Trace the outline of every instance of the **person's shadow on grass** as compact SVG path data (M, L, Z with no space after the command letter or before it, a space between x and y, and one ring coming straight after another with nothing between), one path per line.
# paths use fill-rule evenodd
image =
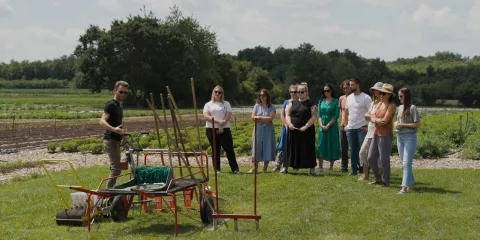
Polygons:
M417 187L413 187L415 188L411 191L414 193L428 193L445 194L459 194L462 192L453 190L447 190L442 188L428 187L423 186L419 186Z

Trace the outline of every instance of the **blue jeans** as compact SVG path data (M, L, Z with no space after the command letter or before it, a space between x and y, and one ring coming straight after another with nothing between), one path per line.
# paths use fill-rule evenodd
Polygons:
M360 166L359 165L359 155L360 149L366 136L367 132L365 132L360 129L347 129L346 133L351 153L351 161L352 173L356 174Z
M403 173L402 186L403 187L411 188L414 183L413 169L412 167L414 155L418 142L416 133L397 133L397 142L398 150L402 164Z
M348 171L348 154L349 146L346 134L346 132L343 127L340 127L339 130L340 137L341 155L341 170L344 171Z

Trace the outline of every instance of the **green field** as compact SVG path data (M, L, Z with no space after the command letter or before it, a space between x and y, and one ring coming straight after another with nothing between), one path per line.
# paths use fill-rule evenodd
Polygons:
M104 106L106 102L113 98L111 91L105 90L100 93L92 93L86 89L0 89L0 119L11 119L14 117L17 119L79 119L98 118L102 115ZM125 117L144 116L152 116L152 112L148 109L138 109L126 107L124 113ZM181 114L189 114L194 113L194 109L181 109Z
M196 209L189 210L183 209L179 212L180 235L179 239L351 239L474 239L479 237L480 231L478 227L480 197L478 177L478 170L415 170L416 187L414 191L404 196L397 195L401 178L401 169L392 169L392 184L390 188L379 188L357 181L357 177L352 177L338 173L324 176L310 177L303 170L296 174L285 175L268 173L258 175L258 214L262 216L259 232L255 230L254 221L248 220L239 220L239 232L234 231L232 219L215 231L205 230ZM16 178L1 185L2 192L0 196L2 219L0 223L0 233L3 239L141 239L163 238L172 239L174 235L173 215L169 212L147 214L137 211L129 214L129 220L121 223L115 223L108 219L95 224L89 234L86 227L75 227L57 226L54 219L55 212L62 208L61 200L46 176L36 174L31 177ZM219 179L222 213L253 213L253 176L249 174L234 175L222 172ZM79 173L87 188L95 188L100 178L108 175L108 165L88 168L80 168ZM54 174L58 184L75 185L70 172L62 172ZM248 171L245 166L242 171Z
M1 109L7 109L14 110L23 108L27 110L40 109L50 109L54 107L61 108L71 106L84 106L88 107L95 106L102 106L107 101L112 98L113 94L111 91L103 91L100 93L92 93L86 89L0 89L0 101L2 104Z

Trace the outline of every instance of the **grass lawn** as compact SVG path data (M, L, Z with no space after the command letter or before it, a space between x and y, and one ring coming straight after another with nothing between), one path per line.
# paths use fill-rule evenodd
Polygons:
M239 232L233 231L233 220L229 220L216 231L205 230L197 211L182 209L179 215L180 233L179 238L208 239L415 239L477 239L480 234L480 191L479 170L415 170L416 186L415 191L404 196L396 195L401 181L401 169L392 169L391 188L381 188L358 182L357 178L337 173L331 175L312 177L306 176L306 171L284 175L268 173L258 175L258 212L262 217L259 231L255 230L254 220L239 220ZM86 227L73 227L57 226L54 219L56 211L62 208L62 203L49 179L41 174L28 178L18 178L0 185L0 238L5 239L133 239L174 238L173 215L169 213L144 214L137 211L129 213L129 222L115 223L108 219L94 225L89 234ZM227 213L253 213L253 174L235 175L221 172L219 180L221 209ZM101 177L108 175L108 166L80 168L79 173L87 188L95 188ZM70 172L61 172L54 175L58 184L76 185ZM242 171L246 172L248 168L243 166Z

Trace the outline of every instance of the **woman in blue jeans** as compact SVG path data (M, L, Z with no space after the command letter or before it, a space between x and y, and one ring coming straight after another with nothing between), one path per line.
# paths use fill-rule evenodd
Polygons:
M403 173L402 188L398 193L402 195L413 188L414 180L412 167L414 155L417 145L417 132L420 125L420 116L415 105L412 104L412 97L410 89L406 88L403 88L399 90L398 94L401 105L398 109L397 116L397 120L395 123L395 130L397 133L397 142L398 150L402 164Z

